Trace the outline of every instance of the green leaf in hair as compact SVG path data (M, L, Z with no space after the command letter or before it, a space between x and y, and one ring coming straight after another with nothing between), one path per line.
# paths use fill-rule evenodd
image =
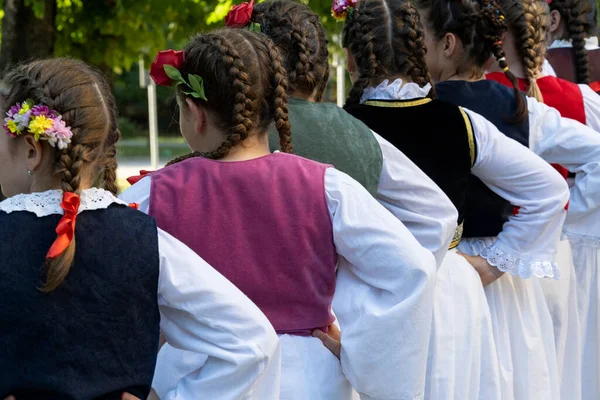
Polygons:
M253 22L251 22L248 29L252 32L260 33L262 32L262 28L260 24Z

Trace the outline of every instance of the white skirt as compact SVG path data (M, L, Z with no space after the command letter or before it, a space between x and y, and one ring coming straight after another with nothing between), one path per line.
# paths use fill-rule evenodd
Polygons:
M493 334L492 320L486 296L479 276L473 267L454 250L450 250L446 255L438 271L436 285L431 337L428 360L425 400L501 400L500 379L497 355Z
M561 399L580 400L582 393L581 383L582 375L582 345L579 312L577 302L577 281L573 263L573 256L569 241L563 239L558 246L557 262L561 269L561 280L541 279L540 281L553 322L554 328L554 333L560 383Z
M280 337L282 355L280 396L278 400L349 400L356 399L350 384L343 375L340 362L322 343L318 338L282 335ZM152 386L160 398L165 398L167 393L174 389L181 378L195 370L206 361L206 356L180 350L166 344L160 350Z
M600 296L600 273L598 269L600 265L600 250L597 239L570 239L573 250L573 259L577 284L577 299L579 312L582 344L582 400L600 400Z
M538 278L523 279L506 274L484 289L490 309L499 364L502 400L556 400L560 399L559 380L552 320ZM461 252L471 255L477 255L494 242L495 238L474 238L463 240L459 246Z

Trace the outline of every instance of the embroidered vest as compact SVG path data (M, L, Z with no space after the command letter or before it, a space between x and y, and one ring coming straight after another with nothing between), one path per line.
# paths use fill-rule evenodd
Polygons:
M552 66L556 73L557 77L571 82L576 83L575 65L572 48L554 48L547 50L546 57ZM595 92L600 92L600 49L587 50L588 63L590 76L590 86Z
M337 255L333 240L331 221L325 197L324 178L328 166L289 154L275 153L257 159L239 162L221 162L197 157L178 163L152 174L150 214L157 219L158 226L186 244L240 289L263 311L278 333L310 336L313 329L325 327L334 320L329 310L335 289Z
M471 168L476 159L476 146L471 123L466 113L458 107L441 101L426 98L407 101L368 101L361 105L348 106L348 112L367 124L370 128L390 142L408 157L440 187L453 203L459 212L458 225L462 224L465 218L469 176ZM460 230L451 247L457 246L460 239Z
M119 400L122 392L128 392L140 398L148 397L156 363L160 320L157 302L159 263L156 225L152 218L124 206L112 205L107 210L83 211L77 218L75 261L64 283L50 294L43 294L38 289L42 284L45 256L56 237L55 229L61 216L55 215L40 218L29 212L0 213L0 268L2 276L0 283L0 334L0 399L12 394L19 400Z
M509 118L515 115L516 103L512 90L497 82L488 80L474 82L460 81L448 81L437 83L435 87L437 98L467 108L483 116L495 125L501 132L529 148L529 123L528 119L516 124L506 122ZM469 182L469 195L467 199L467 207L463 237L490 237L497 236L502 230L504 224L512 214L514 206L493 192L478 178L471 174Z
M294 148L294 154L320 162L333 165L338 169L348 174L360 183L374 196L377 192L378 186L383 164L382 154L378 143L371 131L366 125L351 116L345 111L332 103L316 103L296 98L291 98L288 105L289 117L292 128L292 141ZM269 137L271 151L279 150L279 138L276 130L272 129Z

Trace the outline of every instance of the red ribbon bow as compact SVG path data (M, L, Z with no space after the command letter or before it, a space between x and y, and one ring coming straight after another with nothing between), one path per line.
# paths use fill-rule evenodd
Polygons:
M57 226L56 231L58 236L52 245L46 256L47 259L53 259L65 251L74 238L76 224L76 220L80 203L80 198L76 193L66 192L63 195L63 200L60 206L64 210L64 214Z
M132 176L126 179L130 185L133 185L142 179L147 175L151 173L153 171L140 170L140 174L136 176Z

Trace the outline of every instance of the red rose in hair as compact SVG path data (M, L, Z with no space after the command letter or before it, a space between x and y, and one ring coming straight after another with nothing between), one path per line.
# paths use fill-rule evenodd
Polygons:
M185 59L184 56L184 51L166 50L159 52L155 60L150 69L150 76L158 86L173 86L173 80L167 73L164 68L165 65L169 65L177 69L179 69L183 64Z
M237 6L233 6L225 18L225 25L228 27L240 28L245 26L249 24L251 19L254 4L254 0L251 0L251 3L245 2Z

